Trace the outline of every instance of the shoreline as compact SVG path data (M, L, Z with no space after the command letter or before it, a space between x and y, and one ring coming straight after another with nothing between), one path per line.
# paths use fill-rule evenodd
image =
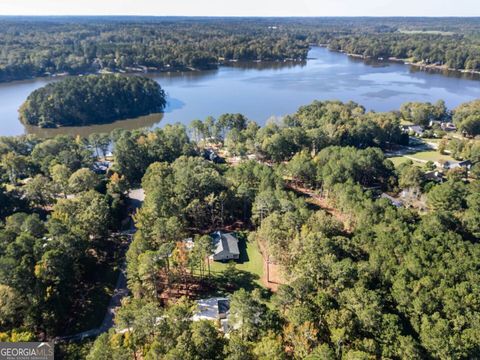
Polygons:
M411 62L406 59L398 58L394 57L384 58L376 58L359 54L349 53L343 50L337 50L329 49L327 44L317 45L323 47L331 51L344 54L349 57L364 60L371 60L379 62L387 62L398 63L403 65L410 66L417 68L423 71L433 70L439 72L439 73L448 71L454 73L470 75L475 76L480 76L480 71L471 70L463 69L458 69L450 68L445 65L426 64L419 62ZM480 79L474 79L479 81Z
M440 71L443 71L458 72L463 74L480 75L480 71L462 69L458 69L450 68L445 65L427 64L422 63L420 62L416 62L418 63L408 61L408 59L404 59L393 57L389 57L388 61L396 62L411 66L420 68L421 69L432 69Z
M239 63L250 64L277 63L275 64L294 63L299 63L307 61L308 57L304 59L287 58L280 60L263 60L259 59L253 60L226 60L213 64L209 67L205 68L183 67L171 67L155 68L151 67L145 70L135 69L117 69L114 71L105 69L101 69L95 72L83 72L74 74L66 72L51 74L46 73L42 75L29 77L18 79L0 81L0 87L4 84L12 84L24 82L33 81L44 79L62 79L66 77L113 74L117 74L129 76L140 75L149 75L175 73L188 73L212 71L217 70L223 66L228 67Z
M294 64L308 61L308 56L304 59L298 59L288 58L281 60L263 60L259 59L253 60L222 60L214 64L207 68L181 67L170 67L156 68L152 67L143 69L137 68L111 70L101 69L96 72L87 72L75 74L66 73L48 74L41 76L35 76L22 79L0 81L0 86L4 84L11 84L44 79L60 79L71 76L81 76L111 74L119 74L128 76L141 75L149 75L175 73L182 73L203 72L217 70L221 67L233 66L238 63L250 64L275 63L292 63ZM449 72L459 74L470 75L477 78L471 80L480 80L480 71L449 68L445 65L426 64L418 62L417 63L411 62L406 59L393 57L385 58L376 58L359 54L349 53L343 50L336 50L328 48L328 44L310 44L311 48L316 47L325 48L329 51L345 54L346 56L367 61L368 60L379 62L388 62L400 64L413 67L425 71L432 70L439 73Z

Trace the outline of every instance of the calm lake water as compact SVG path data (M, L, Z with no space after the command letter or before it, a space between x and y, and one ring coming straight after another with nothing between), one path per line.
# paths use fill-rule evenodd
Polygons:
M142 127L155 127L178 122L188 124L195 119L203 119L211 115L216 117L224 113L241 113L263 125L269 118L281 116L295 112L302 105L306 105L316 99L323 100L335 99L345 101L353 100L365 106L368 110L385 111L398 109L404 101L427 101L434 102L440 99L445 100L448 107L452 108L464 102L480 98L480 80L464 74L450 73L446 76L435 72L425 72L402 64L390 63L366 63L360 59L350 58L343 54L331 52L324 48L312 48L309 54L309 60L304 63L261 63L235 64L212 71L179 73L165 73L150 76L159 82L168 94L168 106L163 114L156 114L135 119L118 121L111 124L76 128L42 129L23 126L18 119L18 109L29 93L55 79L41 79L4 84L0 84L0 135L18 135L26 133L35 133L46 136L62 133L86 135L93 132L105 132L118 128L132 129Z

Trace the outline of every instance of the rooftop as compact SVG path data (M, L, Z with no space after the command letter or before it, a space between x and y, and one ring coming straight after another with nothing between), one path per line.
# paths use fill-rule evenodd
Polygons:
M201 320L218 320L226 317L229 311L230 307L228 298L209 298L207 299L202 299L197 301L197 310L192 318L192 320L196 321Z
M226 251L232 254L240 255L238 244L238 239L231 233L223 233L217 230L212 236L215 248L215 253L219 253L223 251Z

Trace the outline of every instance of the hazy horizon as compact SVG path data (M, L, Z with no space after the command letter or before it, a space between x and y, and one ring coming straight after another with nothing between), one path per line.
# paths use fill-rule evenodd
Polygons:
M286 19L291 18L303 18L307 19L324 18L390 18L394 19L409 18L458 18L473 19L480 18L480 15L458 15L454 16L444 15L436 15L432 16L420 15L401 15L397 16L387 15L320 15L304 16L298 15L294 16L280 15L157 15L135 14L43 14L39 15L23 14L0 14L0 17L8 17L12 18L16 17L45 18L72 18L79 17L92 18L96 17L139 18L206 18L204 19L213 18L282 18Z
M0 16L151 16L160 17L167 16L190 17L476 17L480 16L480 7L476 0L460 0L453 2L449 0L442 0L436 1L428 0L421 2L414 0L405 0L401 2L390 0L379 1L375 0L360 1L356 0L299 0L294 3L283 0L278 1L270 0L259 1L247 0L237 3L229 3L219 0L202 1L188 0L179 1L172 3L153 3L148 0L85 0L81 2L75 1L47 0L16 0L1 5Z

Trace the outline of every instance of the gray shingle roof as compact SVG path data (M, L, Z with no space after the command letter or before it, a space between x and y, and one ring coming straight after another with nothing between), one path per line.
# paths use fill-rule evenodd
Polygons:
M213 234L214 243L216 247L215 252L217 254L225 250L226 251L231 254L238 255L240 254L238 246L238 239L231 233L223 233L218 231Z

